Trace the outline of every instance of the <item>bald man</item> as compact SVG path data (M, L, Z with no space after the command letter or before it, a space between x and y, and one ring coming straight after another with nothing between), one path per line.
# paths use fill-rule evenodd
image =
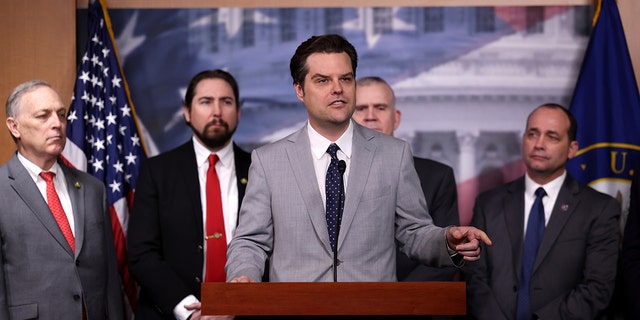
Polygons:
M457 190L453 171L451 167L433 160L414 157L414 165L420 179L421 186L426 199L429 211L435 225L443 227L459 224L457 200ZM357 80L356 101L356 109L352 117L356 122L371 129L393 136L401 121L401 111L395 107L395 95L392 89L384 79L377 77L365 77ZM410 258L398 249L403 245L397 242L396 274L399 281L452 281L458 270L453 267L447 267L439 268L427 266Z

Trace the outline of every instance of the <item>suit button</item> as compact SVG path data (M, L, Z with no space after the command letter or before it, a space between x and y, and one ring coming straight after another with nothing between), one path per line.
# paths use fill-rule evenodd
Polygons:
M73 299L77 301L80 300L81 296L78 294L74 294L73 297Z
M198 252L201 253L203 252L203 246L202 245L198 245Z
M195 282L197 283L201 283L201 279L199 277L195 277Z
M79 266L80 264L79 260L76 260L75 263L76 266Z

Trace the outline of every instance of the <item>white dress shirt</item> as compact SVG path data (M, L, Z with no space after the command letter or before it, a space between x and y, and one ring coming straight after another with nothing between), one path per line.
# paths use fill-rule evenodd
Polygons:
M562 185L564 182L566 175L566 170L563 174L545 185L540 185L536 183L525 173L525 188L524 201L525 209L523 238L526 234L526 230L531 209L536 197L535 192L539 187L543 187L547 195L541 199L544 207L545 217L545 226L547 225L552 213L556 201Z
M335 141L331 141L325 138L316 131L312 127L309 123L307 125L309 138L315 172L319 188L324 206L326 207L326 192L325 188L327 171L330 164L331 158L327 151L328 148L331 143L336 143L340 149L337 153L338 160L344 160L346 164L346 169L343 175L343 180L345 193L346 193L349 170L352 151L353 135L353 125L351 120L347 129L339 139Z
M226 240L228 244L233 237L237 224L239 204L235 160L232 140L228 145L224 147L216 153L219 159L215 166L216 172L218 176L220 184ZM208 158L211 152L194 137L192 139L195 151L200 189L200 195L202 211L203 229L203 235L206 235L206 177L209 166L209 162ZM199 302L195 296L189 295L179 302L173 310L174 316L179 320L186 320L193 312L186 309L184 306L192 303ZM206 258L203 258L203 262L202 279L205 279L206 265ZM203 257L206 257L207 248L204 240L204 246Z
M69 193L67 188L65 176L60 166L56 161L49 170L44 170L23 156L18 151L18 158L36 184L45 201L48 203L46 192L46 182L40 175L40 173L48 171L54 173L53 181L56 192L58 195L72 232L75 238L76 233L75 228L75 221Z

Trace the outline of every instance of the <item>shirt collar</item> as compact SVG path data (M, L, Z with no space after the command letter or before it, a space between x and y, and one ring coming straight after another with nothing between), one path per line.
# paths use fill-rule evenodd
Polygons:
M347 158L350 159L352 151L353 136L354 132L354 127L350 119L348 127L345 131L342 136L335 141L331 141L327 139L321 135L312 127L307 120L307 130L310 142L311 150L312 154L315 159L319 159L323 157L326 153L328 148L331 143L336 143L340 149L341 152L346 155Z
M195 136L193 136L192 139L198 167L200 167L206 164L208 165L208 158L210 154L214 154L218 155L219 161L223 167L227 167L231 165L233 157L233 142L231 141L225 146L221 149L214 153L209 150L197 140Z
M53 165L49 170L44 170L34 163L29 160L18 152L17 155L19 160L23 165L26 169L35 182L39 176L41 172L46 171L52 172L56 175L54 176L59 178L61 169L57 161Z
M525 174L525 193L528 197L535 198L535 192L539 187L543 187L547 195L552 198L555 198L558 194L567 174L565 169L563 174L551 181L544 185L540 185L535 182L530 178L528 174Z

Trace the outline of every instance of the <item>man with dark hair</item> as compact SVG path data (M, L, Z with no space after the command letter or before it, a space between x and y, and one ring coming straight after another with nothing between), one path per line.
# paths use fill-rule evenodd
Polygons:
M480 194L476 200L472 224L487 231L496 240L495 245L476 262L468 264L464 271L467 278L468 312L475 319L597 319L608 305L614 290L620 231L618 221L620 206L614 199L579 182L567 174L565 167L567 160L575 156L578 149L576 120L566 108L556 104L544 104L535 109L528 117L522 140L522 155L526 168L526 174L517 180Z
M130 269L141 288L136 314L137 319L200 319L200 293L202 281L225 281L224 266L226 259L226 248L235 231L238 212L245 190L251 156L232 142L232 137L237 127L240 116L240 105L238 85L232 75L222 70L209 70L196 74L188 85L182 108L186 123L192 128L193 136L191 140L175 149L149 159L142 164L128 230L128 246Z
M445 227L459 224L456 184L452 167L430 159L414 157L414 165L420 179L420 183L426 200L429 213L435 225ZM396 108L396 100L394 92L390 85L380 77L371 76L357 79L356 106L353 118L358 124L383 133L392 136L400 124L402 112ZM430 267L410 258L401 251L402 244L398 242L396 266L396 273L399 281L452 281L457 273L458 269L453 267L440 268Z
M309 120L303 128L281 140L254 150L247 193L243 201L236 235L230 244L227 265L227 279L233 282L259 281L266 271L271 281L395 281L395 237L404 244L403 251L425 263L440 266L460 265L462 260L473 261L480 257L479 242L491 243L485 232L472 227L457 227L439 228L432 223L412 160L412 155L406 142L360 126L351 120L355 105L356 49L340 35L312 36L299 46L291 60L290 69L297 98L305 104ZM270 263L268 270L263 267L267 257Z
M10 95L6 104L6 124L17 146L17 151L9 161L0 167L0 291L0 319L124 319L123 295L121 290L106 193L104 184L89 174L69 167L58 159L66 143L67 109L57 93L46 81L32 80L17 86Z

